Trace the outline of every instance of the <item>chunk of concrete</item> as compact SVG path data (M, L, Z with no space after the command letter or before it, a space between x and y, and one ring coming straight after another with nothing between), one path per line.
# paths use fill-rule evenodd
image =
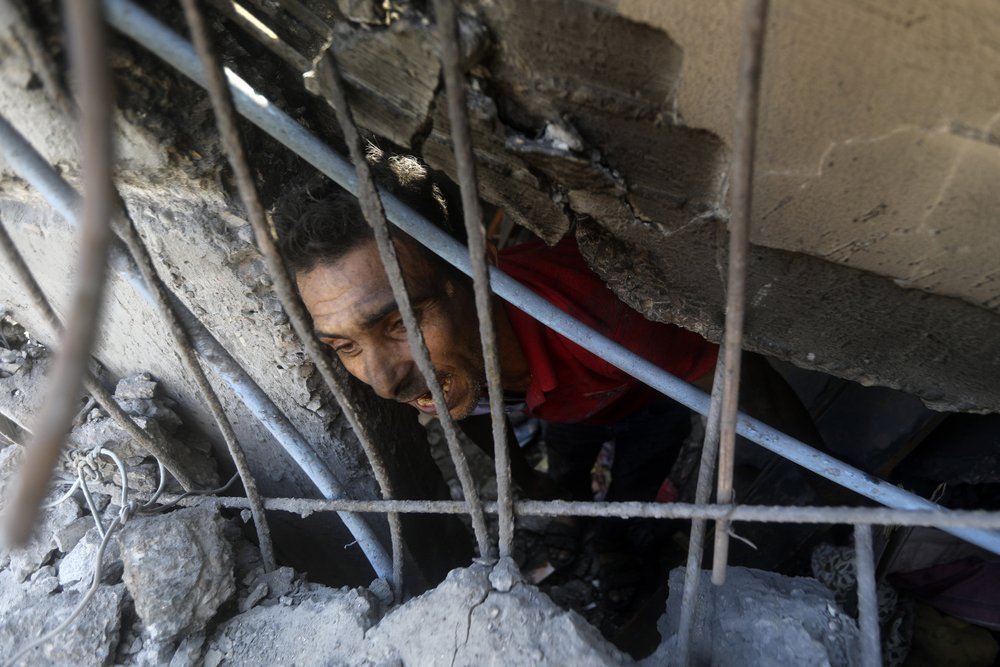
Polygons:
M782 667L788 665L824 667L851 666L859 663L859 632L855 621L839 610L829 590L812 578L788 577L770 572L730 566L725 584L719 588L711 584L709 572L703 572L693 632L691 654L694 664L710 664L716 667ZM676 648L685 569L677 568L671 572L669 579L670 594L666 613L660 620L658 626L661 636L667 638L652 656L641 662L644 667L671 665Z
M220 626L208 641L205 656L205 665L217 660L223 664L294 664L300 667L357 664L363 664L365 633L373 622L375 603L363 589L328 589L330 593L320 599L308 598L296 606L258 606L229 620Z
M162 515L134 519L125 526L119 536L124 566L124 582L135 602L135 608L153 641L162 642L174 639L184 633L192 633L203 629L219 607L235 593L232 549L223 536L223 521L214 510L203 508L190 508Z
M122 606L125 594L124 585L101 587L65 633L33 650L16 664L25 666L42 664L59 665L101 665L110 663L118 642ZM73 590L46 597L25 600L24 605L0 617L0 653L9 658L37 637L56 628L78 604L82 593Z
M503 577L512 585L506 592L495 589L490 580L492 567L477 564L468 568L452 571L441 585L392 612L368 633L371 663L395 658L407 665L563 665L586 666L633 665L634 661L611 645L577 613L561 609L535 587Z

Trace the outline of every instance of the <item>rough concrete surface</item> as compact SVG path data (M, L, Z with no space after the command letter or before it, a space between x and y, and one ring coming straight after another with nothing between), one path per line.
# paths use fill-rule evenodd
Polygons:
M725 584L719 588L711 584L711 572L703 571L697 613L693 630L692 657L697 664L709 664L719 667L782 667L788 665L827 667L857 665L859 658L859 635L856 623L839 609L831 592L816 580L730 566ZM670 591L666 612L657 625L660 633L666 640L655 653L641 663L646 667L657 667L670 664L671 656L675 654L685 569L677 568L671 572L669 581Z
M453 571L439 587L388 614L367 636L373 647L374 655L381 660L395 658L407 665L625 665L634 663L630 658L616 649L575 612L563 610L534 587L520 581L511 581L510 564L500 564L501 572L493 577L501 590L497 590L491 580L492 567L477 564L468 568Z

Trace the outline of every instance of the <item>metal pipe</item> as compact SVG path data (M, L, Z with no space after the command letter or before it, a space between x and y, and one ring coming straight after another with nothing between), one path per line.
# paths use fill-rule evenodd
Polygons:
M491 267L491 286L498 295L558 333L654 388L700 414L708 413L709 398L706 393L674 376L571 317L495 267ZM874 477L821 452L755 419L740 413L737 423L737 433L768 450L834 482L879 503L900 509L941 509L938 505ZM357 180L352 165L231 72L227 72L237 110L249 120L350 192L357 193ZM202 68L189 44L129 0L104 0L109 22L198 83L204 86ZM388 219L441 257L467 274L472 273L466 248L390 194L382 193L381 197ZM948 532L995 553L1000 553L1000 533L949 527Z
M335 499L345 495L341 483L289 420L247 373L182 302L173 297L172 306L202 358L222 381L226 383L310 479L326 499ZM17 173L39 191L53 209L74 227L78 225L76 211L79 195L27 141L7 120L0 115L0 154ZM378 576L389 579L392 572L391 561L374 532L365 520L350 513L341 513L340 517L359 544ZM154 299L132 259L120 242L112 242L109 252L109 262L123 280L127 281L143 299L153 305Z
M880 667L882 663L881 645L872 534L872 527L868 525L856 525L854 529L855 545L855 557L858 604L858 619L861 638L861 666L866 667Z
M63 331L45 402L36 418L34 437L26 450L6 523L9 541L14 545L21 545L29 538L41 504L49 489L49 482L62 450L74 416L78 408L77 402L97 334L107 274L106 256L112 237L110 220L113 200L111 118L114 103L106 46L106 29L99 0L66 0L63 5L67 25L71 70L78 86L81 110L77 123L82 153L84 198L80 207L79 256L67 324Z
M493 308L499 306L490 292L486 242L484 235L482 214L465 92L465 82L460 65L459 33L455 0L436 0L435 5L441 41L441 58L448 98L448 108L462 200L464 222L467 234L469 255L473 270L473 281L491 415L498 500L501 508L498 518L498 544L500 558L513 556L514 517L511 478L510 455L507 445L507 422L504 405L493 313Z
M732 213L729 229L726 314L723 347L724 370L721 400L718 478L716 501L720 504L734 503L733 487L736 435L746 300L746 277L748 260L750 215L752 210L752 182L764 39L769 0L745 0L739 78L736 102L732 178ZM716 586L725 583L729 546L729 525L720 521L716 526L713 556L712 581Z

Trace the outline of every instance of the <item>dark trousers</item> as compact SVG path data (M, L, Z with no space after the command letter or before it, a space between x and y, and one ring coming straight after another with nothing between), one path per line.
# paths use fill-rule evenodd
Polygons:
M603 425L546 423L545 439L549 460L549 473L558 485L569 493L573 501L588 501L593 499L590 473L603 443L614 440L615 453L606 501L652 501L670 470L691 427L691 412L675 401L664 398L616 423ZM596 540L616 543L623 538L622 532L629 524L619 520L596 522ZM615 545L602 546L606 550Z

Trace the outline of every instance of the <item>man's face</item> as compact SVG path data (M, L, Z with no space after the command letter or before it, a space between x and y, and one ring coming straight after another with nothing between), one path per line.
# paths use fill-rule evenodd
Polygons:
M311 315L319 340L334 350L350 373L372 387L380 397L407 403L428 414L436 414L427 385L413 359L402 318L378 254L376 243L368 240L334 262L322 264L296 276L300 294ZM485 377L473 294L467 285L458 283L429 258L428 252L410 239L402 238L394 242L412 305L424 336L450 414L456 419L465 418L476 405L482 392Z

